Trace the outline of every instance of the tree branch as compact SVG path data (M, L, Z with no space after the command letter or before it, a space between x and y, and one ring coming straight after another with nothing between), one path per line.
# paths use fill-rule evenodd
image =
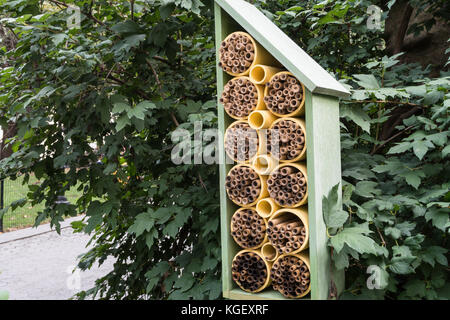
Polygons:
M373 155L379 150L385 146L387 144L402 134L414 127L416 125L412 125L408 127L399 132L388 139L386 140L381 144L375 148L374 149L370 154Z
M419 107L424 108L425 106L408 102L397 101L383 100L350 100L347 102L352 103L385 103L401 105L406 105L415 107Z
M408 27L409 23L413 10L413 9L409 3L406 3L401 21L396 33L393 45L393 54L396 54L402 51L403 43Z

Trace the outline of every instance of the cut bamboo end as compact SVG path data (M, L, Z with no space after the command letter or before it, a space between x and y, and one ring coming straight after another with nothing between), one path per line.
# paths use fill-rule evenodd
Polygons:
M228 197L235 204L246 208L255 206L259 200L268 196L267 185L267 176L260 175L252 166L245 164L239 164L230 169L225 181L225 185Z
M282 71L272 76L272 77L268 83L266 83L264 94L266 106L272 113L278 117L292 117L304 115L305 111L305 87L293 74L287 71ZM295 79L297 83L291 83L289 79Z
M277 251L273 245L269 242L268 242L264 244L261 249L262 254L266 261L272 262L276 260L277 259L279 255Z
M305 296L311 291L310 266L309 256L307 252L302 253L292 254L286 254L280 255L272 265L271 275L273 287L286 297L289 298L299 299Z
M245 76L249 74L251 67L257 64L281 66L279 62L266 50L247 33L239 31L230 34L223 40L219 50L219 58L220 62L219 65L224 71L233 76ZM239 38L247 43L238 44L236 47L236 42L232 43L237 38ZM239 66L233 66L234 61L238 61ZM243 54L244 60L240 60L241 54Z
M267 155L256 155L252 162L252 164L254 168L259 174L264 175L268 175L275 169L278 164L277 160Z
M251 208L241 208L236 211L231 218L230 229L232 237L239 246L246 249L257 249L264 245L268 241L267 236L267 220L258 215L257 210L253 207Z
M266 148L268 148L271 155L283 163L297 162L305 159L306 157L307 146L306 135L306 125L304 119L289 117L277 118L271 125L268 131L269 135L266 144ZM272 138L275 134L275 130L277 130L276 134L278 143L276 152L274 152L272 144ZM291 125L290 133L281 134L284 129L282 125L284 123L284 127ZM285 148L290 148L297 155L293 157ZM280 152L284 150L284 154ZM281 129L274 129L280 127ZM299 130L302 132L295 132Z
M265 84L270 81L270 80L276 73L280 72L280 69L278 68L273 67L265 65L258 64L251 67L249 75L253 82L257 84Z
M265 260L261 253L256 250L250 250L246 249L238 252L233 259L232 264L232 277L235 283L243 290L247 292L256 293L261 291L268 287L271 283L271 278L270 274L272 263Z
M234 161L240 163L250 163L258 153L262 151L261 147L260 138L260 133L250 127L246 121L241 120L233 122L226 130L224 137L224 141L225 151L228 157Z
M307 170L304 163L283 163L275 168L270 175L267 181L269 195L279 206L287 208L294 208L299 207L307 203L308 195ZM291 183L293 179L296 183ZM290 177L294 174L294 178Z
M248 119L250 127L257 130L262 129L268 129L277 118L269 111L267 110L257 110L250 113Z
M219 101L223 106L226 113L232 118L238 120L246 120L252 111L266 109L264 101L264 89L262 85L258 85L253 83L248 76L240 76L232 79L227 82L224 87L224 90Z
M280 207L276 204L274 200L270 198L265 198L258 201L256 206L256 210L259 215L264 218L270 218L273 213L277 211Z
M309 224L308 213L306 209L302 208L291 209L287 209L283 208L278 210L269 218L268 223L268 233L275 228L279 229L279 226L288 227L284 225L289 225L293 226L298 221L304 229L304 234L297 235L297 238L292 242L298 244L297 248L294 247L288 254L293 254L301 252L305 250L309 247ZM269 235L268 235L268 239L273 246L277 246L278 241L271 241ZM281 253L285 254L289 252L284 252L284 250L280 250L280 254ZM287 228L285 234L291 230L293 230L289 228ZM299 240L300 236L303 240L302 242ZM294 238L293 234L290 238ZM296 231L291 233L297 233Z

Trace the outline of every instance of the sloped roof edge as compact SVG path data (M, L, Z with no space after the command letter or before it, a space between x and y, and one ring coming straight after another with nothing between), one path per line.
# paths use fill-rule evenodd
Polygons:
M350 93L348 90L323 68L259 10L251 4L243 0L215 0L216 3L235 20L267 50L303 83L311 92L338 97L347 97Z

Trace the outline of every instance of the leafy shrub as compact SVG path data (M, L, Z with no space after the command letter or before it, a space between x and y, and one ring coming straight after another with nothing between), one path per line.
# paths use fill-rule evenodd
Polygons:
M111 6L108 1L0 1L3 14L1 23L14 33L18 43L13 50L0 50L5 66L0 72L0 121L4 129L13 121L19 131L9 142L15 152L0 162L2 176L25 175L25 184L32 173L43 183L30 186L29 204L46 203L46 209L39 214L36 225L48 217L57 228L62 217L86 213L86 221L74 224L77 231L91 233L94 247L81 258L79 266L84 269L111 256L116 259L113 271L97 281L95 287L78 295L115 299L218 298L221 292L218 190L217 170L215 166L187 164L175 165L169 160L173 144L169 134L177 127L186 128L193 137L195 120L202 120L205 128L217 127L215 96L215 68L212 1L187 0L163 1L123 1ZM337 186L325 201L330 209L325 211L334 262L338 268L346 268L347 289L341 298L448 298L447 267L447 242L449 222L449 159L448 134L449 82L448 73L442 72L439 78L428 79L429 70L414 64L399 63L400 55L388 56L383 46L383 33L366 27L368 1L300 1L278 0L255 3L302 47L353 91L351 98L341 102L343 201L345 211L332 209L340 193ZM383 290L366 289L366 270L369 265L381 266ZM82 29L67 29L66 4L78 5L82 13ZM83 192L75 204L53 204L57 198L72 186Z

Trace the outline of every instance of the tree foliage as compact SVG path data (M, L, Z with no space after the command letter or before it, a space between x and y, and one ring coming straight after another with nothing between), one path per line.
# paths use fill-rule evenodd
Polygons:
M220 261L218 179L216 166L192 164L174 165L169 158L173 144L169 134L179 126L194 135L194 121L202 120L204 128L217 128L215 89L215 68L212 1L186 0L152 1L74 1L0 0L1 22L17 40L14 48L0 48L4 66L0 71L0 118L2 129L15 122L17 134L6 142L14 152L0 162L2 177L24 175L26 184L32 173L41 181L41 185L30 185L28 198L13 205L45 203L47 207L37 216L36 225L48 217L57 228L63 217L86 213L84 221L74 225L77 231L91 233L93 248L82 257L79 266L84 269L111 256L115 259L114 270L97 281L95 287L78 295L118 299L170 299L179 298L214 299L220 296ZM346 269L347 288L341 298L448 298L447 261L449 223L449 74L443 71L438 78L429 79L430 68L402 61L402 54L392 55L385 47L383 29L367 29L367 9L374 2L361 0L333 1L260 1L254 3L295 41L352 91L351 98L341 101L341 138L344 212L336 207L340 192L336 186L323 201L335 266ZM366 269L370 264L382 267L383 290L367 290ZM81 10L81 28L67 29L68 5L77 5ZM81 192L76 204L55 204L55 199L71 188L76 188ZM395 1L377 4L383 7L382 22L386 20ZM421 7L423 3L411 2L412 7ZM434 9L442 11L443 3Z

